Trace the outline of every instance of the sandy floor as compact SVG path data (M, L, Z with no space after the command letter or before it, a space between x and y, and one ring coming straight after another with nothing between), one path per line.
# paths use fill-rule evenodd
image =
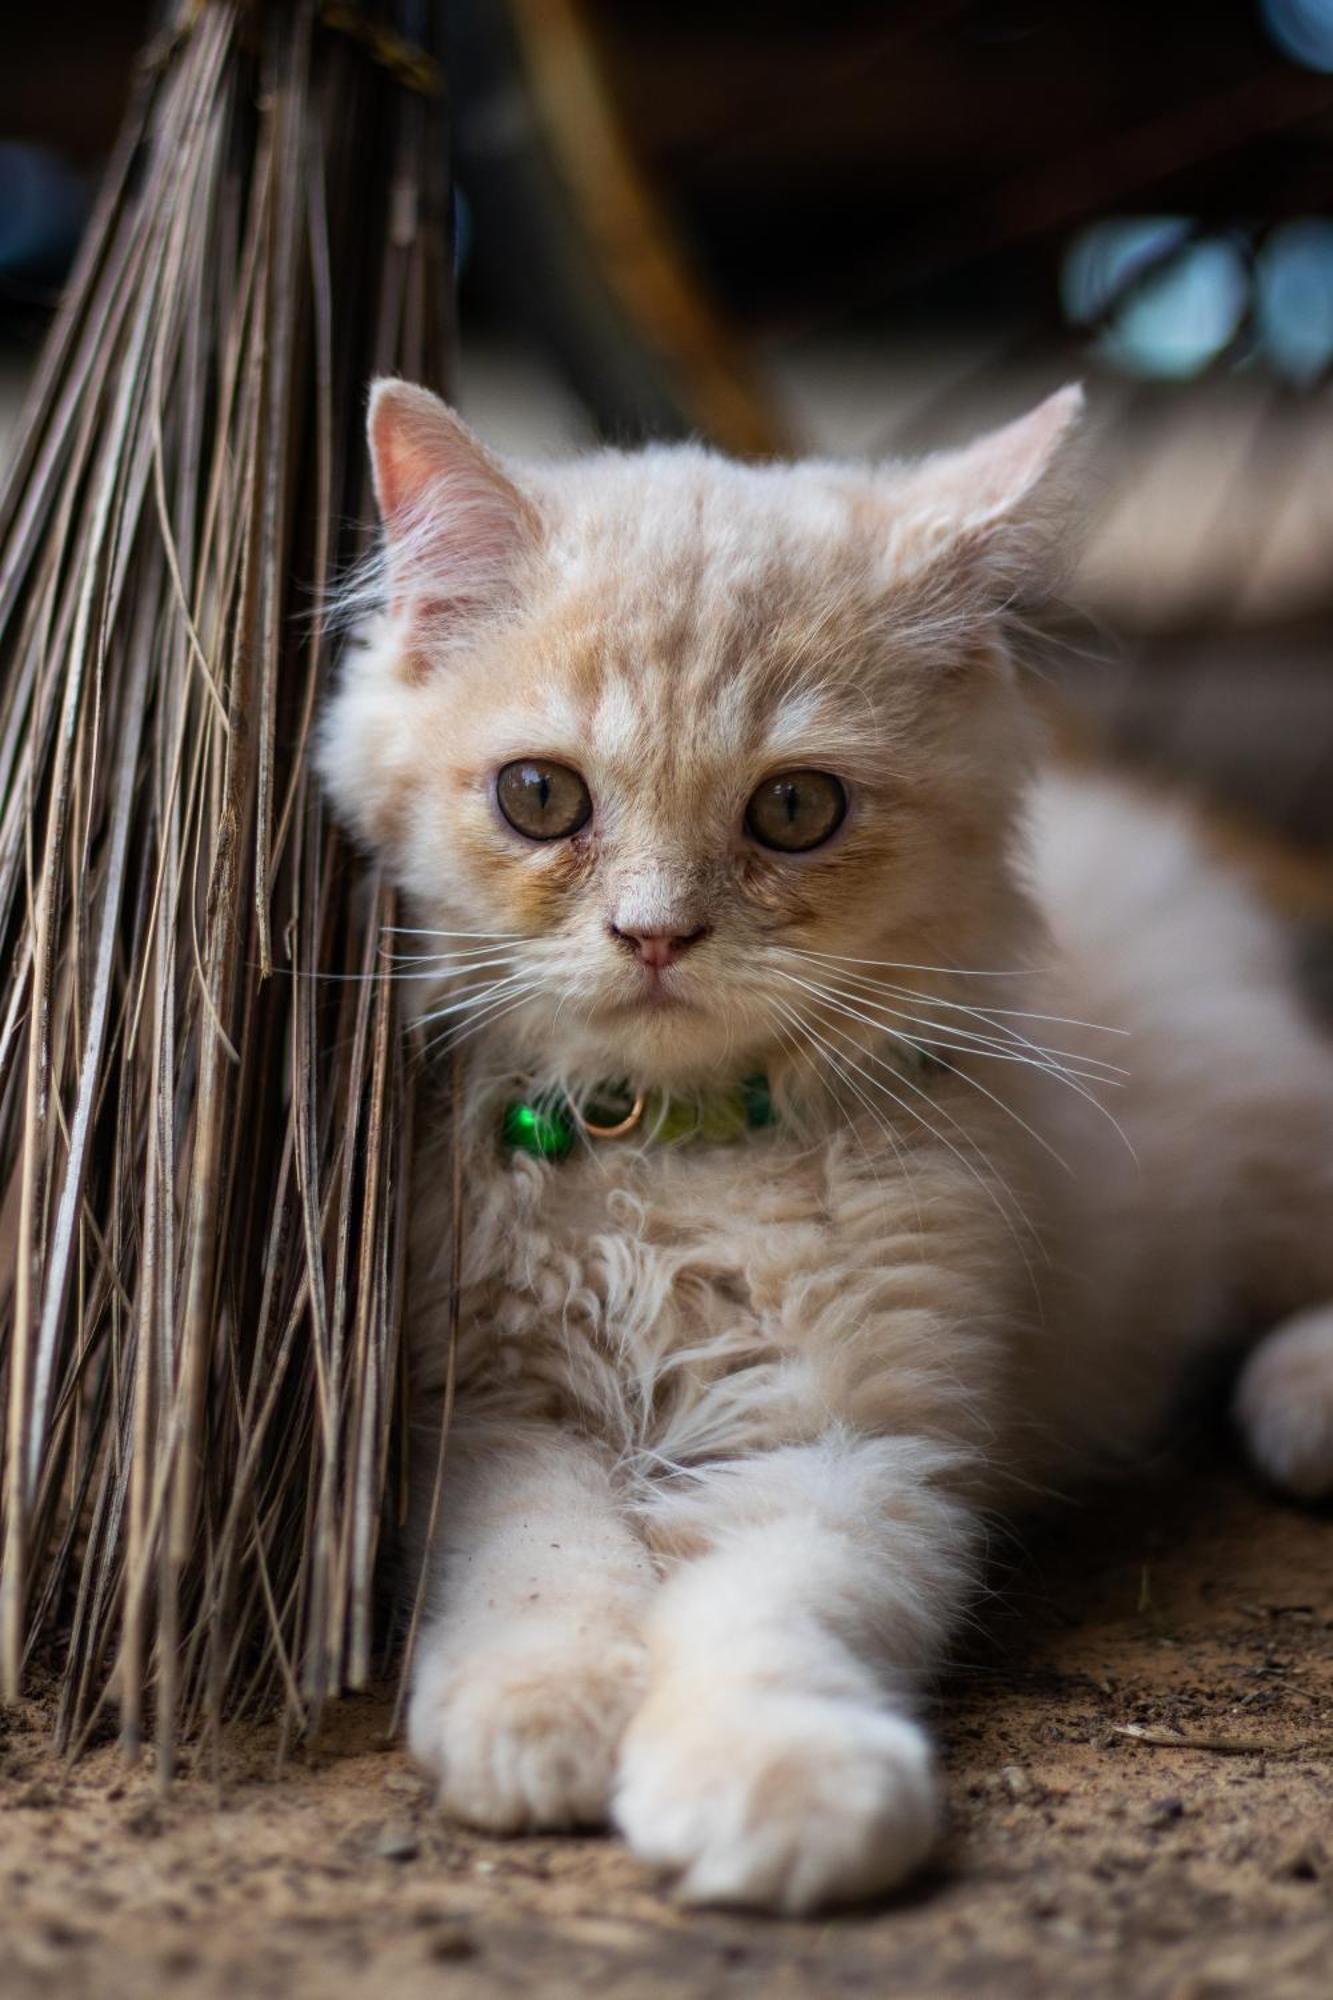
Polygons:
M346 1703L319 1745L276 1778L258 1740L232 1747L220 1808L209 1785L188 1775L166 1800L106 1748L67 1773L44 1750L37 1708L11 1721L0 1749L0 1985L5 2000L193 1996L491 1995L699 1996L753 1995L1082 1996L1176 2000L1325 1996L1333 1985L1333 1523L1260 1496L1224 1463L1065 1515L1008 1576L1006 1608L942 1697L953 1830L938 1869L910 1895L871 1912L805 1925L683 1912L613 1843L591 1840L481 1841L442 1825L399 1752L386 1746L383 1702Z
M46 1752L40 1707L0 1719L0 2000L171 2000L514 1995L653 2000L759 1995L1013 2000L1317 2000L1333 1993L1333 1518L1303 1515L1255 1492L1225 1462L1064 1516L1005 1580L1006 1606L941 1697L951 1811L950 1840L932 1877L891 1906L815 1924L764 1924L729 1915L685 1914L613 1843L585 1840L487 1843L439 1824L425 1789L386 1741L387 1703L345 1703L317 1746L274 1777L269 1744L252 1737L230 1747L219 1806L211 1783L187 1774L165 1800L108 1747L67 1772ZM482 356L469 383L486 432L503 445L562 442L574 419L542 379L516 387L513 366L488 373ZM1188 716L1191 744L1205 709L1269 771L1277 753L1212 675ZM1261 694L1272 735L1325 765L1324 706L1294 730L1267 676ZM0 441L13 412L15 371L0 366Z

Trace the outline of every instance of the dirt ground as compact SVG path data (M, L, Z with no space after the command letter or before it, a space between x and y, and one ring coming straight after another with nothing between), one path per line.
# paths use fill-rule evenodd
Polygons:
M1098 1996L1152 2000L1304 1999L1333 1992L1333 1520L1283 1507L1209 1447L1203 1464L1064 1514L1007 1564L1003 1605L941 1694L952 1829L937 1868L908 1894L872 1910L806 1924L684 1912L613 1842L592 1839L482 1840L443 1825L399 1750L386 1743L387 1703L367 1698L342 1704L321 1741L277 1776L261 1739L231 1745L220 1805L210 1784L188 1772L164 1800L149 1770L128 1770L109 1746L67 1771L46 1751L37 1708L9 1717L0 1750L0 1992L6 2000L344 1996L584 1996L649 2000L739 1995Z

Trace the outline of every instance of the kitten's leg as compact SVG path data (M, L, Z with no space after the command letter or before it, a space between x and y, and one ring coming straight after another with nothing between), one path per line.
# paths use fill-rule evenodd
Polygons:
M471 1825L506 1832L602 1823L606 1820L612 1767L623 1728L642 1692L645 1658L642 1625L656 1575L649 1552L620 1512L608 1462L589 1445L553 1429L470 1435L464 1423L451 1435L431 1617L421 1639L409 1711L409 1742L416 1759L440 1777L442 1806Z
M1266 1336L1250 1356L1240 1376L1235 1399L1236 1415L1254 1461L1270 1479L1299 1498L1313 1501L1333 1495L1333 1307L1333 1303L1295 1314Z
M914 1683L933 1664L973 1578L974 1517L937 1482L949 1467L941 1449L913 1439L865 1440L837 1435L702 1472L688 1497L665 1500L657 1528L666 1542L702 1544L702 1552L685 1558L658 1596L650 1624L650 1692L625 1736L613 1817L640 1857L678 1872L680 1893L688 1900L748 1904L792 1913L885 1890L907 1877L927 1855L939 1831L940 1801L929 1740L911 1712Z

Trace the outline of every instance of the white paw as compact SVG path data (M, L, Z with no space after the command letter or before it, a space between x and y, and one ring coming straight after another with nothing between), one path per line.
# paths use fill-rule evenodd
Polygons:
M1314 1500L1333 1494L1333 1306L1325 1306L1293 1316L1258 1345L1242 1371L1235 1398L1236 1415L1257 1466L1278 1485L1303 1499Z
M677 1872L679 1895L688 1902L747 1905L793 1915L868 1896L898 1885L922 1863L935 1842L941 1817L929 1740L914 1722L853 1699L746 1686L726 1691L665 1689L642 1708L626 1736L614 1798L613 1818L636 1854L648 1863Z
M440 1804L449 1815L487 1831L508 1833L600 1825L606 1823L614 1762L624 1728L643 1691L643 1648L634 1640L596 1635L554 1638L533 1632L522 1649L485 1651L460 1657L442 1648L424 1654L409 1706L408 1735L413 1756L440 1779Z

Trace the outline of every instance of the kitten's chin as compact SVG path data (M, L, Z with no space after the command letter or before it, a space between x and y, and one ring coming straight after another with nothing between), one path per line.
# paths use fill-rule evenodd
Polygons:
M660 987L645 989L642 995L629 1000L612 1002L601 1012L607 1020L632 1020L636 1018L659 1019L664 1015L677 1016L683 1011L697 1015L706 1012L696 1002Z
M557 1045L544 1041L543 1055L554 1055L563 1076L591 1083L622 1076L645 1088L679 1088L736 1076L766 1066L767 1050L758 1031L750 1038L735 1018L725 1019L700 1004L662 995L649 1001L612 1005L571 1032L563 1022Z

